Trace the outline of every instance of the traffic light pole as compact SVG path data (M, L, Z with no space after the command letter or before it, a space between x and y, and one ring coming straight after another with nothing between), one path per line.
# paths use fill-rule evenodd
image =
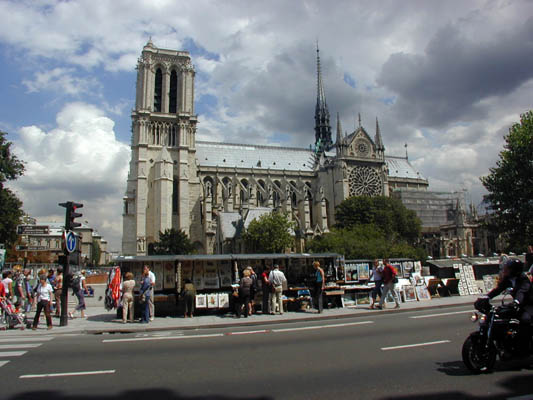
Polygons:
M65 251L66 256L63 271L63 283L61 295L61 309L60 322L60 326L68 326L68 289L70 286L70 257L67 251Z

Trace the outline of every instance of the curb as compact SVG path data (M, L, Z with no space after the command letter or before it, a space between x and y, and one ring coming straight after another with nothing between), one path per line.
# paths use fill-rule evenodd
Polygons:
M360 313L353 313L338 315L332 315L297 317L289 319L279 320L272 320L236 322L217 324L209 324L189 326L183 326L179 325L160 327L138 327L126 329L118 327L114 328L96 329L83 329L75 331L64 332L67 333L78 333L94 335L113 334L150 333L150 332L171 331L175 330L186 331L209 329L220 329L258 326L297 323L303 322L322 321L356 318L387 314L398 314L408 312L436 309L450 308L471 305L473 301L465 301L465 302L450 304L442 304L431 306L424 306L405 309L376 310Z

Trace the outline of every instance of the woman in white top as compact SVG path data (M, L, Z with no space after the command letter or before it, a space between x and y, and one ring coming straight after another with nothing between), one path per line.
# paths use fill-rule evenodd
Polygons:
M37 308L34 320L32 329L36 331L39 321L40 315L43 309L46 317L47 326L49 330L52 329L52 321L50 309L51 301L53 294L53 289L46 276L47 275L41 275L39 278L39 283L36 289L37 301Z

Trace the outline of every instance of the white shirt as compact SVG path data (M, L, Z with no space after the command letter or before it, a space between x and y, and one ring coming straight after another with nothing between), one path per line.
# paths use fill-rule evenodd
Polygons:
M282 286L283 284L286 280L284 273L281 271L276 269L272 271L271 270L269 277L269 281L275 286Z
M151 271L149 271L149 278L151 283L155 286L156 279L155 274Z
M11 278L6 278L2 280L2 284L3 283L5 288L6 294L9 294L10 292L10 286L12 283L13 282Z
M51 284L47 283L47 284L48 285L44 286L39 283L38 288L37 286L36 292L38 297L37 301L43 301L41 300L50 301L51 297L53 293L53 289Z

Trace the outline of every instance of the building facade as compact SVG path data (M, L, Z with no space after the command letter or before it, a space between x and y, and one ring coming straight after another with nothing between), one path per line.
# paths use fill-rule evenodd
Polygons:
M329 114L320 67L320 58L317 48L317 99L315 113L315 148L296 148L196 141L196 127L198 120L194 110L194 84L195 72L188 52L156 48L150 40L144 47L137 66L137 89L135 107L132 113L132 155L124 203L122 254L127 255L146 255L149 245L159 239L159 233L171 228L182 230L190 237L199 253L219 253L244 251L235 240L253 219L275 210L287 213L296 222L296 250L301 250L305 239L328 231L335 222L334 208L348 197L356 195L388 195L398 188L426 190L429 182L403 157L387 156L378 120L371 135L361 124L351 133L343 132L338 114L336 124L336 140L333 144Z

